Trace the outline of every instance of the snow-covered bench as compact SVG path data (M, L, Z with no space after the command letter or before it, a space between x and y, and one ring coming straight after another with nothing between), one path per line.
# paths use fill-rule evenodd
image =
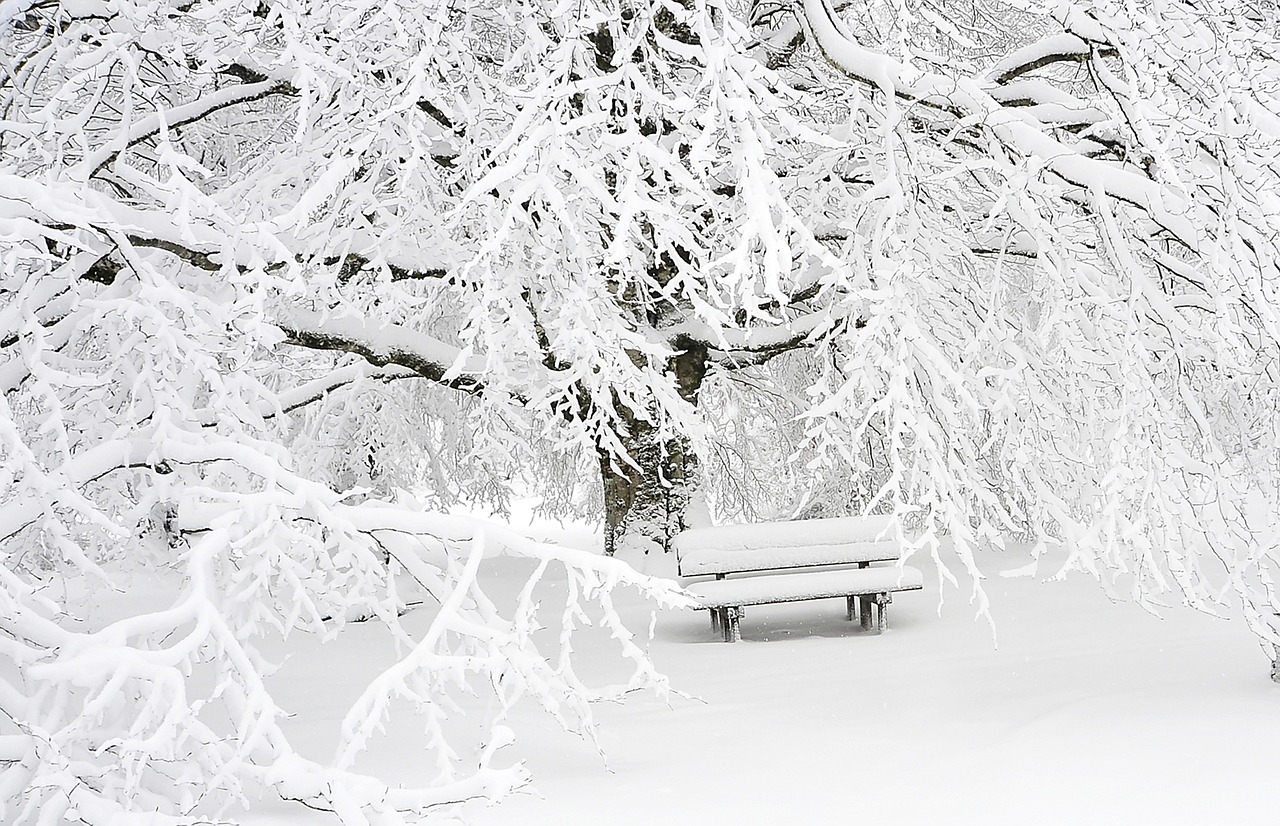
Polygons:
M710 610L713 630L722 630L726 642L739 640L739 622L744 606L845 596L847 619L859 616L863 629L880 631L887 627L887 608L894 592L921 589L923 579L919 570L902 565L871 567L871 563L895 561L900 555L897 542L880 538L891 530L888 517L805 520L690 529L673 538L680 577L714 576L713 580L686 584L686 589L698 599L700 607ZM738 574L749 574L731 579L726 577Z

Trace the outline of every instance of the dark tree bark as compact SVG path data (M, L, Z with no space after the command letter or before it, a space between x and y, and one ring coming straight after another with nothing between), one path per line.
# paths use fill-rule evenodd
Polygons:
M645 543L647 551L653 547L669 551L671 537L686 527L686 512L699 480L699 463L685 438L662 438L649 422L630 414L624 421L625 431L619 434L632 463L627 463L601 450L599 457L605 510L604 542L606 555L614 555L619 548L630 542ZM699 391L707 369L708 352L705 345L691 340L683 340L678 343L684 349L667 363L683 399L696 406Z

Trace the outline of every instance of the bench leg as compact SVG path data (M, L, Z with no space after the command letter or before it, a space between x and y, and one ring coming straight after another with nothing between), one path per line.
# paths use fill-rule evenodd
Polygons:
M728 607L723 609L725 613L722 619L722 624L724 632L724 641L730 643L740 641L740 629L739 625L740 611L737 607Z
M713 633L718 633L721 627L719 609L717 608L709 608L711 629Z
M887 610L888 606L892 601L892 594L885 592L876 595L876 601L878 609L878 614L877 631L882 632L888 628L887 615Z
M860 628L864 631L870 631L872 626L872 597L867 595L861 595L857 597L860 608Z
M853 596L846 596L846 618L849 622L853 620L858 616L857 603L857 597Z

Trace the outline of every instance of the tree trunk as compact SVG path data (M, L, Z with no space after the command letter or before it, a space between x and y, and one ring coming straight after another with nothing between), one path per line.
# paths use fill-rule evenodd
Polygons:
M605 507L605 554L612 555L627 542L645 545L645 551L669 548L670 538L684 528L684 513L697 479L697 459L682 440L659 441L647 423L637 423L624 440L635 466L604 454L599 456Z
M647 552L654 549L669 550L671 537L685 528L685 514L699 479L699 462L687 439L680 437L662 439L650 423L634 416L624 416L625 432L618 434L632 463L613 457L603 450L598 453L603 488L605 517L604 532L605 554L611 556L626 543L642 544ZM706 372L707 354L706 347L691 341L679 341L684 350L669 361L668 369L675 376L682 399L696 405L698 392Z

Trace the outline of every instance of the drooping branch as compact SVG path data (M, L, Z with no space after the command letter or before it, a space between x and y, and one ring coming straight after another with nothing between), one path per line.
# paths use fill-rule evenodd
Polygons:
M79 451L58 469L59 487L49 486L46 490L21 496L8 497L0 506L0 542L6 541L50 512L54 504L81 504L83 500L79 491L91 482L117 469L146 463L153 446L143 439L129 441L114 439Z
M371 373L366 369L340 368L325 376L290 389L279 396L279 414L286 414L319 400L331 392L351 384L361 378L367 378L386 383L403 379L420 377L415 372L395 365L388 365ZM269 418L278 415L275 411L270 411L263 416Z
M259 404L258 413L264 420L287 414L323 399L329 394L364 379L385 383L407 379L422 379L421 374L394 364L370 370L368 366L358 362L340 367L320 377L280 392L272 401ZM214 409L206 408L197 412L197 417L205 427L217 426L217 416Z
M289 82L273 80L262 80L254 83L241 84L216 90L193 101L142 118L130 125L126 132L89 157L85 165L91 170L91 174L97 174L127 149L158 134L163 130L184 126L203 119L220 110L231 106L250 102L274 95L296 95L298 90Z
M1051 128L1023 109L1003 106L977 79L944 77L907 66L887 55L864 48L848 35L825 0L804 0L804 15L813 37L829 63L850 78L897 98L954 111L960 117L979 126L1002 147L1023 158L1036 158L1050 172L1069 185L1087 191L1095 191L1142 210L1174 240L1192 252L1202 253L1205 241L1204 228L1215 225L1212 214L1178 190L1160 184L1143 175L1084 155L1054 136Z

